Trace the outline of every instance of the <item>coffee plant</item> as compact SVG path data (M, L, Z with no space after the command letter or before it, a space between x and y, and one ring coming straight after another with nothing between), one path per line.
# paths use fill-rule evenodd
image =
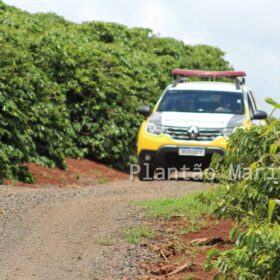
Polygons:
M276 119L271 119L267 126L254 126L249 129L240 129L230 136L227 152L224 157L215 156L210 166L217 171L217 180L225 186L224 194L217 201L216 214L220 217L233 218L242 223L241 230L233 229L231 235L232 240L235 240L235 247L225 252L220 252L217 250L210 250L209 257L206 266L209 270L215 268L217 272L216 279L280 279L280 200L280 121ZM267 99L268 103L274 106L275 109L279 109L280 105L271 99Z
M279 224L269 225L271 224L264 224L259 226L252 226L246 231L240 231L233 229L230 237L235 240L235 247L227 251L223 252L214 249L209 252L209 257L205 267L209 270L216 268L218 271L214 279L230 279L247 280L260 279L265 280L280 279L280 228ZM217 262L212 260L218 258Z
M181 67L187 68L221 70L232 69L224 58L224 54L220 49L207 46L191 46L171 38L160 38L149 29L137 28L129 28L118 24L98 22L89 22L81 24L74 24L54 14L31 14L6 5L0 0L0 182L4 178L33 181L23 164L33 162L44 165L65 168L64 157L85 157L101 161L121 169L127 169L128 163L135 160L135 147L137 132L142 119L136 112L139 106L145 104L154 105L165 86L171 82L170 69Z
M254 126L249 129L239 129L230 136L228 146L224 157L215 155L211 164L211 168L215 170L218 180L227 187L227 191L224 196L219 202L219 206L216 211L219 216L233 217L239 220L246 218L258 220L263 220L267 215L267 207L270 199L278 199L280 196L280 156L279 152L280 144L280 120L275 120L268 125L264 126ZM275 218L280 218L276 213Z

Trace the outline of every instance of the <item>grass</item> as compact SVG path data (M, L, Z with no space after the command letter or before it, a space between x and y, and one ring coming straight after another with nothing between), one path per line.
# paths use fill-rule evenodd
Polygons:
M126 228L124 231L124 236L127 242L131 244L139 244L142 240L143 238L150 239L154 239L156 236L156 232L153 230L147 227L139 226L132 228Z
M198 254L199 250L199 249L198 245L193 244L193 245L188 247L188 248L185 252L186 255L191 257L193 258Z
M101 171L94 169L91 171L93 175L96 179L97 184L104 184L108 182L109 182L109 180Z
M198 231L200 229L207 226L206 221L202 217L205 215L212 215L216 207L216 199L222 195L224 191L224 188L221 187L217 188L213 188L209 190L191 193L183 197L177 198L172 198L156 200L141 203L145 210L148 218L169 218L173 216L180 216L189 219L189 224L186 228L182 228L180 233L186 233ZM126 228L124 232L124 236L127 241L132 244L136 244L140 243L143 238L150 239L154 239L157 235L156 231L147 227L141 226L133 228Z
M179 229L178 233L181 234L187 234L192 232L196 232L203 228L207 227L207 223L204 219L200 217L197 217L188 221L188 225L185 227Z
M191 193L183 197L177 198L172 198L156 200L145 202L143 204L144 209L146 210L146 214L148 218L158 218L162 217L165 218L169 218L173 216L180 216L195 220L200 217L204 215L209 215L213 213L216 206L216 198L222 195L225 190L221 187L204 191Z

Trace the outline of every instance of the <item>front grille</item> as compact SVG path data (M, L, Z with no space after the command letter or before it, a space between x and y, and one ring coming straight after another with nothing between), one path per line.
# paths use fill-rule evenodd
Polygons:
M195 140L190 137L189 131L189 128L188 128L166 127L165 132L165 133L169 135L175 140L188 141L186 140L205 141L211 141L215 139L217 137L222 135L222 129L218 129L204 128L199 129L199 132Z
M182 168L183 167L189 168L190 172L191 171L195 170L195 168L200 168L204 170L209 167L212 158L212 154L207 154L203 157L198 157L190 156L184 157L186 156L179 156L178 153L171 152L167 152L164 158L166 165L169 167L174 167L178 169Z

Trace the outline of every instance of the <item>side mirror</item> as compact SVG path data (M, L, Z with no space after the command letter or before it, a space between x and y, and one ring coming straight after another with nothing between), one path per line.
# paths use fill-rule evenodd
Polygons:
M150 107L147 105L143 105L145 106L141 106L138 110L138 113L146 117L148 117L151 113Z
M268 117L266 112L259 110L258 110L254 112L253 117L254 120L263 120L267 118Z

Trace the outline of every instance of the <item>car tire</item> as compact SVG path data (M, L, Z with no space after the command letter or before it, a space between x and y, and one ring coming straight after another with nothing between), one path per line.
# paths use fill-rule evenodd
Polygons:
M140 171L138 175L139 180L142 181L150 181L154 180L154 170L150 168L146 168L148 167L144 164L140 164Z
M160 176L156 176L156 178L160 181L166 181L170 179L169 176L168 172L168 168L164 168L163 171L163 172Z

